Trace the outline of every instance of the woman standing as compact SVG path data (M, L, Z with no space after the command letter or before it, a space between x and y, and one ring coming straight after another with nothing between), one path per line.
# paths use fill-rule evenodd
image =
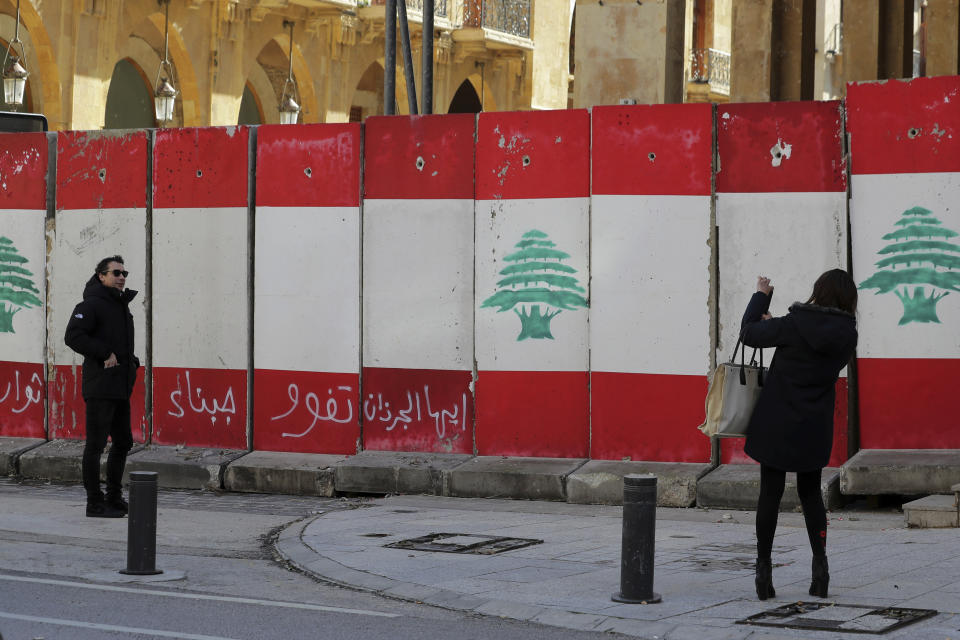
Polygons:
M785 317L773 318L767 313L773 289L768 278L759 277L756 292L750 300L742 321L742 341L746 346L777 349L749 425L744 452L761 464L761 485L756 517L756 529L758 553L755 582L758 598L762 600L776 596L772 581L771 554L786 472L797 472L797 486L813 556L810 595L827 598L829 577L826 553L826 513L820 490L822 469L828 464L832 447L835 386L840 372L853 356L857 342L856 317L857 287L846 271L834 268L818 277L807 303L794 303Z

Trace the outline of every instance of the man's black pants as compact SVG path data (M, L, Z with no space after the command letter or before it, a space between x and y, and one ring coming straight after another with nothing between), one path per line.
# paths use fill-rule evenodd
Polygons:
M86 441L82 461L82 472L83 482L87 495L88 504L101 502L105 499L100 487L100 458L106 446L108 435L112 442L107 462L106 476L107 496L111 498L117 498L121 496L122 477L127 455L133 444L130 422L130 400L100 399L87 399L86 404Z

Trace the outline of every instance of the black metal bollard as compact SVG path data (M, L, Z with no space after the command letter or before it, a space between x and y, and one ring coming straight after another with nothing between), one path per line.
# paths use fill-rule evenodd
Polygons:
M621 590L612 596L612 600L620 603L643 604L661 603L661 596L653 591L657 478L651 474L631 474L624 477L621 573Z
M134 575L155 575L164 572L155 568L156 558L157 492L157 480L158 476L157 472L135 471L130 473L128 531L127 567L119 573Z

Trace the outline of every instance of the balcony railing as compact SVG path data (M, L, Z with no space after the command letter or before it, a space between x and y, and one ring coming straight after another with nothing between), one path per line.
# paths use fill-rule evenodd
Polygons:
M435 0L434 15L441 18L448 18L455 28L482 28L519 38L530 39L531 12L532 0ZM411 11L422 13L424 0L405 0L407 8ZM384 5L386 0L369 0L369 4L376 6ZM368 0L358 0L359 4Z
M730 87L730 54L716 49L692 49L691 54L691 81L709 84L711 90L723 94L729 95Z
M521 38L530 38L531 0L462 0L457 7L461 13L458 17L459 26L467 27L484 28Z
M448 16L447 0L435 0L434 9L434 16L444 18ZM408 10L415 11L422 14L423 10L423 0L406 0L406 6ZM372 0L371 5L385 5L385 0Z

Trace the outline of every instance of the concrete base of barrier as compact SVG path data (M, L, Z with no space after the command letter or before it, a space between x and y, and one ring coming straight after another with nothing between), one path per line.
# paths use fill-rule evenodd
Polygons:
M921 528L953 528L960 527L960 511L957 497L953 495L934 495L903 504L902 508L907 526Z
M467 454L443 454L373 451L364 451L335 465L335 485L338 492L354 493L447 495L446 474L472 457Z
M623 476L629 474L653 474L657 476L657 505L665 507L688 507L694 504L697 496L696 489L698 479L705 475L711 468L710 464L601 460L590 460L567 478L566 487L567 501L573 503L622 505L623 497Z
M904 450L887 450L876 449L860 451L842 466L840 488L844 495L877 495L888 494L907 495L951 493L951 486L960 482L960 450L930 449Z
M54 440L30 449L20 455L17 463L19 475L25 478L50 480L56 482L82 482L82 456L85 445L85 440ZM105 464L109 451L109 445L101 457L101 481L104 477ZM143 448L143 445L135 444L129 455L131 455Z
M544 500L565 500L568 477L585 464L585 459L480 456L472 459L453 470L449 474L449 495L459 497L475 497Z
M223 485L226 491L289 494L330 497L334 495L334 465L345 460L347 456L280 452L254 451L230 463L225 471Z
M756 510L760 487L760 466L752 464L732 464L719 466L699 480L697 487L697 506L704 507L751 510ZM840 468L824 468L821 483L821 494L827 509L835 509L841 505L842 499L839 489ZM787 473L785 489L781 504L781 510L791 510L801 505L796 489L796 474Z
M0 476L14 475L18 475L18 460L25 453L45 443L46 440L39 438L26 438L0 437Z
M125 475L125 483L131 471L154 471L158 473L158 486L165 488L192 489L221 489L224 470L228 464L246 454L245 450L212 449L200 448L180 448L169 446L149 446L128 456Z

